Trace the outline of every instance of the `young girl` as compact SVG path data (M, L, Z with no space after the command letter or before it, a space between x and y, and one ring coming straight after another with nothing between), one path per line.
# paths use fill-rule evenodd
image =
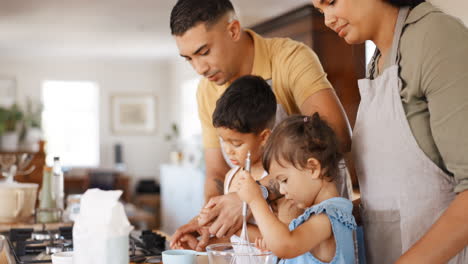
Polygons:
M256 241L258 247L270 250L281 259L281 263L354 263L354 252L353 231L356 225L352 212L352 204L349 200L339 197L334 178L337 174L339 162L341 158L336 137L332 129L315 113L312 117L295 115L284 120L273 132L266 145L263 160L263 166L280 184L280 192L285 195L286 199L294 203L297 207L305 209L304 213L292 221L289 225L289 229L275 217L262 197L259 187L248 173L243 170L238 193L242 200L248 203L259 228L263 238Z

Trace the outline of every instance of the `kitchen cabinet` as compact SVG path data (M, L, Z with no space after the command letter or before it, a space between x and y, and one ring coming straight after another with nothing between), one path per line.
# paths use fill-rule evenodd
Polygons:
M323 66L328 78L335 90L343 106L352 127L354 127L356 116L360 98L357 80L365 77L365 45L349 45L333 31L324 25L324 16L316 10L312 5L308 4L279 16L250 27L257 33L265 37L287 37L304 43L311 48L318 56ZM357 180L351 163L349 166L353 186L357 188Z

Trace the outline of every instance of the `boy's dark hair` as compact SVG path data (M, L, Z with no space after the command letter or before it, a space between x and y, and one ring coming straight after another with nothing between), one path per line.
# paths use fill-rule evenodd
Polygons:
M313 116L293 115L282 121L273 131L266 144L262 162L265 170L268 171L273 160L277 162L281 166L285 165L281 162L286 162L301 170L307 168L307 159L314 158L320 162L322 168L331 179L336 179L339 168L339 163L342 158L342 154L339 150L339 143L333 130L325 121L321 119L318 113L314 113Z
M170 21L171 35L180 36L193 27L202 22L205 23L208 27L215 24L222 17L229 12L234 10L232 3L228 0L178 0L171 12Z
M420 4L421 3L425 2L425 0L384 0L394 6L401 7L407 6L412 7L414 7Z
M258 133L267 128L272 128L275 122L276 110L276 98L270 87L263 78L256 76L249 75L238 78L231 84L216 102L216 107L212 116L214 127L223 127L234 130L241 133Z

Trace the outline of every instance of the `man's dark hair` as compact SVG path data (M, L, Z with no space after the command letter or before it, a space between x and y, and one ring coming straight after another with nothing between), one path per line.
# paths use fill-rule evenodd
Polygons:
M270 87L263 78L256 76L249 75L238 78L231 84L216 102L216 107L213 114L213 123L214 127L223 127L234 130L241 133L258 133L267 128L272 129L275 121L276 111L276 99L274 94Z
M421 3L425 2L425 0L384 0L394 6L401 7L407 6L412 7L414 7L420 4Z
M202 22L205 23L208 27L214 24L227 13L234 10L232 3L228 0L178 0L171 13L170 21L171 35L180 36L193 27Z

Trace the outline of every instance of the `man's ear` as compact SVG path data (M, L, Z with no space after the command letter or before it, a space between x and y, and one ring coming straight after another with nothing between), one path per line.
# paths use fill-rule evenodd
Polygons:
M265 145L269 138L272 132L271 129L267 128L265 129L260 133L261 143L260 145L263 146Z
M235 19L228 24L227 31L229 35L233 41L237 41L240 39L241 35L241 26L239 21Z
M306 170L310 171L312 175L313 179L318 179L321 177L322 171L321 165L319 161L317 159L313 158L309 158L307 161Z

